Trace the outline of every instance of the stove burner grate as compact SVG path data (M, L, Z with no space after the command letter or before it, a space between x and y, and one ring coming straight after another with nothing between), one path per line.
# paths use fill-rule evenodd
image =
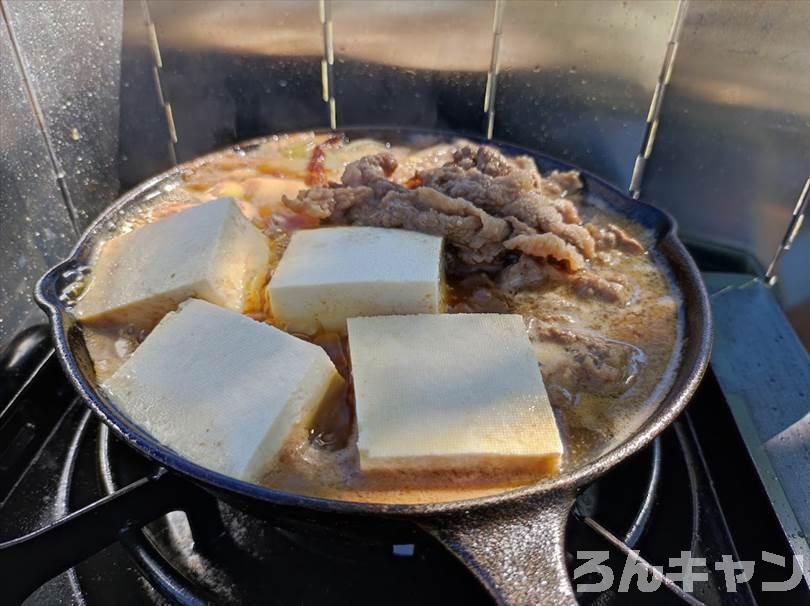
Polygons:
M128 531L122 539L123 545L144 575L162 596L174 604L238 603L255 599L266 584L267 564L282 552L321 560L332 565L365 566L374 558L384 561L426 551L433 557L436 549L444 549L415 528L398 528L392 537L383 538L342 528L338 529L303 524L299 521L282 520L277 524L254 518L223 503L201 490L200 498L182 512L174 512L143 529ZM646 452L585 489L579 496L569 523L582 528L595 528L598 533L612 536L596 519L617 530L628 550L635 548L643 535L651 516L661 475L662 448L659 440ZM113 438L106 426L100 423L97 438L98 469L105 494L111 494L132 481L132 460L140 457ZM592 602L585 594L579 597L582 604ZM239 574L254 568L255 574ZM614 507L618 500L624 506Z

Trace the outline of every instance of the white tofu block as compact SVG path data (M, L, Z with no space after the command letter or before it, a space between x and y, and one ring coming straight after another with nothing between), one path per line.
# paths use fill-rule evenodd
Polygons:
M558 466L563 447L543 381L521 315L484 314L429 315L352 318L348 320L348 334L356 404L360 464L363 471L397 470L424 471L463 471L486 466L490 469L553 469Z
M281 321L290 331L311 334L321 330L345 332L348 317L400 314L439 313L441 309L442 238L404 230L367 227L332 227L295 232L267 288L268 298L274 318Z
M259 481L287 441L305 437L315 414L325 400L330 400L344 383L326 353L319 347L245 316L199 300L191 299L164 317L132 355L103 386L110 399L133 421L165 445L204 467L251 482Z
M165 314L187 298L196 297L236 311L242 311L257 304L269 263L270 251L268 239L244 216L232 198L221 198L195 206L112 239L104 245L92 270L90 283L73 311L84 322L122 322L149 329L154 326Z

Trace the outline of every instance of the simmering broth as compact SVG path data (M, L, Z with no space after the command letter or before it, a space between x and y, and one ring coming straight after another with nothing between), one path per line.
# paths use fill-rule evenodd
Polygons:
M485 259L463 241L450 241L446 264L445 299L448 313L518 313L524 317L565 444L562 470L573 469L609 448L641 424L670 386L679 357L682 326L680 294L652 245L652 234L581 190L577 174L561 173L541 181L546 195L559 199L558 210L566 225L555 223L546 231L559 232L567 249L530 257L519 249L500 252ZM313 216L305 195L297 192L339 181L348 163L373 154L390 153L398 164L385 178L409 191L435 179L438 188L462 187L438 172L448 163L490 170L475 153L479 146L463 141L425 140L422 145L398 146L367 139L349 141L341 137L304 133L274 138L247 152L236 149L203 159L185 172L181 185L159 197L145 213L128 221L127 229L152 221L218 196L234 196L244 214L269 236L273 253L268 279L281 257L293 231L337 224L368 224L361 213L340 218ZM346 389L319 414L307 438L288 443L279 459L268 468L263 484L291 492L339 499L378 502L437 502L490 494L536 481L542 478L499 473L483 467L474 473L404 473L371 478L359 471L349 349L345 336L326 331L311 335L296 335L323 347L347 382ZM146 335L126 325L84 326L85 339L100 381L112 375ZM260 296L246 312L257 320L283 327L273 318ZM453 152L470 148L471 160ZM531 170L524 160L514 160L521 169ZM573 265L582 263L581 270L572 273ZM491 174L498 179L497 164Z

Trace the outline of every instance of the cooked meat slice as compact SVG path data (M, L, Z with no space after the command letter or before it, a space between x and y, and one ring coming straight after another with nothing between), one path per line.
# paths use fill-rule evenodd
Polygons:
M476 166L476 149L470 145L466 145L455 150L452 155L452 160L446 164L449 166L454 165L464 170L468 170Z
M320 219L330 218L337 223L343 223L345 213L350 209L372 202L375 197L382 197L390 191L405 189L387 179L395 169L397 162L395 157L387 152L364 157L348 164L341 179L343 186L317 187L299 192L295 200L283 196L284 204L293 211L307 214Z
M456 281L451 290L458 295L463 298L465 294L481 288L488 289L492 289L496 288L496 284L491 277L485 273L471 273L465 277Z
M347 186L351 186L368 185L376 180L387 179L394 171L397 165L397 161L393 154L384 152L382 153L366 156L352 162L347 165L341 178L341 182Z
M527 255L521 255L517 262L508 266L501 271L498 277L498 283L501 289L507 292L514 293L522 290L533 289L538 287L549 281L548 265L540 263Z
M519 220L514 217L505 217L505 220L508 222L512 229L512 237L519 235L533 235L537 233L536 230Z
M545 196L536 187L542 180L535 168L524 170L510 164L506 158L491 148L482 147L475 151L469 147L463 147L454 154L454 161L445 167L419 173L420 182L425 186L434 188L452 197L462 197L493 215L505 217L511 216L540 231L553 233L579 249L586 258L592 258L595 252L593 237L584 227L577 225L580 217L571 201ZM523 160L523 165L528 166L528 160Z
M520 290L535 288L545 283L560 284L570 284L575 295L587 299L597 297L607 302L626 304L638 295L638 285L634 283L624 274L617 272L604 272L600 274L584 269L575 273L564 272L544 262L523 255L517 262L505 268L500 272L499 281L501 288L509 292L516 292Z
M451 198L431 188L421 187L413 190L393 191L386 194L381 201L383 206L411 206L416 212L406 223L398 226L405 228L445 236L449 242L465 252L465 257L477 263L492 261L503 251L502 242L512 233L509 224L503 219L492 216L468 201L461 198ZM427 210L427 215L423 217L417 215L425 214Z
M590 388L593 392L617 396L622 394L629 388L629 384L635 378L636 366L633 360L633 348L628 345L621 345L605 342L600 347L586 347L576 353L573 358L577 366L570 366L562 371L564 383L570 376L569 385Z
M474 291L462 302L453 305L449 310L450 313L512 313L506 300L500 296L497 291L482 288Z
M363 157L347 165L341 178L343 185L349 187L367 186L372 188L376 196L381 197L390 191L403 188L389 180L397 166L397 160L393 154L386 152Z
M598 297L607 302L624 304L628 302L633 294L631 281L623 274L616 272L606 272L601 275L586 270L570 277L570 281L576 294L584 298Z
M540 173L533 158L529 156L517 156L510 159L513 165L522 170L528 172L532 175L534 186L537 189L544 195L553 198L562 198L582 190L583 185L577 171L568 171L562 172L555 170L543 178Z
M345 215L348 210L355 207L366 205L374 200L374 192L370 187L360 186L358 187L344 187L330 188L318 187L300 191L295 199L291 199L285 195L282 199L284 204L294 212L301 213L323 220L330 218L336 223L345 223Z
M388 192L382 200L391 199L406 200L420 207L433 209L446 214L455 215L473 216L479 218L488 239L497 238L505 238L511 231L508 223L503 219L492 216L470 202L462 198L446 196L437 190L425 187L420 187L413 190L395 191Z
M494 214L513 216L530 226L544 232L554 233L563 239L579 248L587 257L591 257L595 251L593 239L586 229L579 225L567 223L557 207L556 201L545 200L535 192L529 192L524 195L509 201L500 200L495 204L480 204ZM560 208L567 209L566 201L560 200ZM494 194L499 190L493 190Z
M572 201L565 198L555 198L552 202L555 208L560 214L566 223L579 224L581 221L577 208Z
M495 149L490 147L483 146L478 149L476 156L476 166L482 173L492 177L505 176L514 172L514 167L505 156Z
M595 251L595 245L591 234L582 226L565 222L566 218L576 221L579 217L570 201L562 200L549 200L527 187L524 180L513 175L492 178L476 170L464 171L456 165L420 173L421 182L426 186L436 189L449 196L464 198L495 216L514 217L523 223L544 232L552 233L580 249L586 257L592 257Z
M537 319L534 319L529 322L529 335L531 340L539 342L548 341L564 345L569 345L584 339L584 335L577 333L572 330L566 328L562 328L558 325L549 321Z
M486 175L474 168L466 169L461 166L452 163L439 168L420 172L419 175L424 185L432 187L445 193L455 192L469 200L482 206L487 205L497 208L505 205L514 198L520 195L526 184L517 179L494 178ZM488 192L491 187L494 191Z
M644 245L638 240L632 237L623 230L614 224L609 224L603 228L589 223L584 226L593 238L596 244L597 250L605 250L618 249L631 254L642 254L645 250Z
M529 156L523 155L510 158L511 163L518 169L531 175L533 187L540 189L544 180L538 168L534 159Z
M606 228L607 232L615 236L616 240L617 246L629 253L638 254L645 252L645 248L640 241L632 237L619 227L613 224L608 224Z
M445 237L449 243L457 245L464 258L476 262L486 262L491 261L502 251L499 242L486 242L481 234L482 228L481 221L475 216L448 215L431 208L420 209L410 204L409 200L395 197L387 197L377 204L365 205L353 209L348 216L348 224L408 229Z
M453 160L443 167L422 171L404 187L390 180L397 168L397 161L393 154L383 153L366 156L349 164L341 179L342 185L314 188L299 193L295 200L284 197L284 203L294 211L334 223L404 228L442 236L457 249L459 259L464 263L478 267L504 261L504 251L515 250L533 257L554 259L572 272L580 271L596 251L592 234L579 224L577 209L570 200L545 197L536 187L543 181L529 157L511 161L493 147L465 145L453 153Z
M458 149L459 145L468 145L469 143L464 140L460 140L453 144L441 144L426 148L414 153L402 160L392 176L392 180L398 183L405 183L411 181L418 172L426 170L438 168L452 161L452 155Z
M644 357L643 352L635 346L601 336L583 333L563 328L544 322L531 322L529 329L529 336L534 343L541 345L538 349L538 357L542 367L544 378L548 384L558 385L574 392L586 391L603 395L618 396L626 392L634 382L638 371L638 366ZM562 352L549 350L548 355L542 345L543 343L561 346Z
M497 150L493 148L485 146L478 147L477 151L470 146L465 146L456 151L453 156L453 163L463 169L468 170L472 168L476 168L482 173L491 177L504 176L510 174L513 168L508 159Z
M462 250L461 251L452 246L448 246L445 252L445 262L444 267L445 275L457 279L477 273L496 274L503 268L504 264L511 255L508 253L505 255L499 255L496 259L486 262L479 262L472 259L472 255ZM514 253L515 256L520 253Z
M442 236L456 248L461 262L476 266L489 265L503 257L506 250L516 250L538 258L550 257L576 272L585 265L579 247L587 256L593 253L592 238L582 226L565 223L554 205L532 190L528 173L513 169L499 153L489 149L465 146L455 154L455 161L480 163L489 172L512 171L508 176L492 177L475 168L466 171L458 166L448 166L420 173L419 179L424 185L415 184L412 190L388 180L397 167L396 157L388 153L375 154L350 163L346 168L340 186L320 187L300 192L295 200L284 197L284 203L291 209L332 223L404 228Z
M294 201L284 196L284 202L290 209L322 219L330 219L332 223L408 229L445 237L449 243L457 247L465 262L478 263L491 262L504 251L502 243L511 233L511 227L504 219L493 217L469 202L459 198L451 198L433 189L422 187L410 190L394 186L379 199L375 198L374 187L379 191L384 189L378 180L370 185L328 188L315 188L300 192ZM356 171L350 180L354 183L364 182L361 171L368 168L368 164Z
M528 235L518 235L503 242L504 247L511 250L517 250L531 256L541 258L550 257L565 264L570 272L576 272L584 268L585 262L581 254L571 245L555 234L549 233Z
M510 308L503 294L499 291L490 277L481 273L474 273L458 281L452 288L450 295L449 313L510 313Z
M540 228L551 233L554 233L567 242L577 247L586 258L593 258L596 252L594 240L583 226L565 223L561 221L555 221L546 225L549 229L545 229L542 225ZM560 216L558 212L556 216Z
M578 171L562 171L554 170L545 177L544 181L552 183L559 187L562 193L558 195L564 196L580 191L583 187Z

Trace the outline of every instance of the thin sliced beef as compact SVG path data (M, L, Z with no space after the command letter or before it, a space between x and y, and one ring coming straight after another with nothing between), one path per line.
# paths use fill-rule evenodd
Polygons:
M535 188L539 190L543 195L553 198L560 198L577 193L584 187L577 171L562 171L555 170L544 177L540 173L533 158L529 156L518 156L510 159L513 165L522 170L529 172L532 176Z
M557 198L552 201L552 205L560 214L565 223L576 224L580 223L580 217L577 208L571 200L564 198Z
M637 239L632 237L623 230L614 224L609 224L603 227L600 227L589 223L584 225L595 241L597 250L601 251L617 249L630 254L640 254L645 252L645 246Z
M549 264L523 255L517 262L503 269L500 273L498 279L501 288L512 293L527 289L534 289L546 284L568 284L576 296L585 299L599 298L606 302L626 305L637 297L638 285L632 282L625 274L611 271L603 271L598 274L587 269L573 273L563 272Z
M474 169L466 171L456 166L450 166L419 174L422 185L436 189L449 196L463 198L494 215L504 217L514 217L529 226L543 232L553 233L581 250L586 257L594 256L595 246L591 234L583 227L577 224L579 217L575 207L570 201L562 199L556 200L545 198L519 177L513 175L497 177L490 177Z
M572 246L556 235L551 233L528 235L518 235L505 241L503 244L507 249L519 251L529 256L542 258L550 257L562 263L572 272L576 272L584 268L585 262L581 254Z
M574 246L587 258L594 257L595 245L592 235L579 224L579 216L574 205L568 200L543 194L543 181L533 164L524 159L521 164L530 168L524 169L512 163L498 151L487 147L481 147L476 151L469 147L464 147L455 152L453 162L441 168L419 173L420 182L452 197L463 197L495 216L512 216L541 232L553 233Z
M578 192L583 188L583 185L578 172L574 171L562 171L554 170L543 179L548 183L554 184L560 193L556 195L563 196ZM547 195L552 195L551 190L549 190Z
M372 189L365 186L358 187L332 188L317 187L302 191L293 199L283 195L283 201L286 206L295 212L302 213L322 220L329 219L336 223L341 224L345 223L346 212L352 208L373 202L375 197Z
M544 378L547 383L565 388L573 393L584 391L592 393L617 397L626 392L635 381L639 366L644 358L643 352L635 346L596 335L583 333L539 321L532 322L529 328L529 334L532 341L541 346L537 348ZM545 343L561 346L563 354L553 352L547 355L541 345Z
M420 171L405 187L393 181L392 176L397 170L397 160L390 152L367 156L347 165L340 183L301 192L295 200L285 199L285 204L294 211L339 224L406 228L445 237L461 265L467 265L469 270L497 271L521 254L539 259L550 259L573 275L570 280L556 276L557 281L571 281L576 293L585 297L598 296L610 302L625 302L630 288L620 280L584 271L587 259L595 257L597 248L616 247L632 252L644 251L640 243L612 224L602 228L591 225L582 226L577 208L572 201L559 196L582 186L577 174L554 172L547 178L541 176L530 157L507 158L496 149L484 146L465 145L452 153L452 160L443 166ZM449 266L461 269L455 260Z
M549 273L545 264L541 264L528 256L521 255L518 261L508 266L501 271L498 277L498 284L503 291L510 293L516 293L523 290L535 289L549 282L550 278Z
M391 154L383 153L365 157L348 165L342 178L342 184L301 191L294 200L284 197L284 203L292 210L338 224L404 228L442 236L457 250L460 261L477 267L499 263L495 268L501 268L509 250L515 250L541 258L550 257L575 272L584 266L584 259L575 246L556 233L540 233L510 212L496 217L469 195L456 195L426 184L409 189L388 180L396 168L396 160ZM581 226L563 224L560 214L549 204L534 213L519 213L527 218L547 217L534 223L559 224L558 231L576 240L572 230L579 229L591 238ZM477 160L479 156L494 167L498 159L463 148ZM516 189L516 180L505 176L502 187ZM419 174L430 177L445 168ZM475 169L475 175L489 179L486 175Z
M450 291L448 313L510 313L510 308L507 299L488 275L481 273L474 273L454 283Z
M470 143L464 140L460 140L454 144L441 144L426 148L414 153L402 160L392 176L392 180L398 183L406 183L412 181L417 173L421 171L437 168L451 162L453 153L457 150L459 145L469 145Z
M592 298L597 297L607 302L624 304L628 303L635 294L635 287L626 275L616 272L606 272L599 274L589 271L585 271L571 277L571 281L575 293L579 296L585 298Z
M476 148L469 145L460 148L454 152L452 161L447 165L453 165L465 170L469 170L474 168L486 175L493 177L504 176L510 174L513 170L513 166L507 158L494 148L483 146Z
M411 191L397 186L391 188L380 198L375 197L373 186L360 185L351 187L315 188L300 192L295 200L284 197L284 202L290 209L341 225L359 225L392 228L402 228L445 237L447 241L458 248L460 257L466 262L475 263L491 262L504 251L502 243L511 233L511 228L505 220L489 215L466 200L450 198L432 189L420 187ZM376 190L383 190L381 184L377 181Z
M404 189L389 179L397 167L397 160L391 153L380 153L364 157L347 165L341 178L342 185L349 187L359 187L363 186L370 187L377 197L383 197L388 191Z
M492 216L462 198L451 198L425 186L412 190L389 192L382 198L380 208L371 210L371 205L366 205L364 211L358 211L353 217L352 224L377 225L388 227L400 227L443 236L460 250L465 262L484 263L492 261L503 252L502 242L511 234L511 228L505 220ZM393 209L397 209L402 218L399 224L392 224Z

